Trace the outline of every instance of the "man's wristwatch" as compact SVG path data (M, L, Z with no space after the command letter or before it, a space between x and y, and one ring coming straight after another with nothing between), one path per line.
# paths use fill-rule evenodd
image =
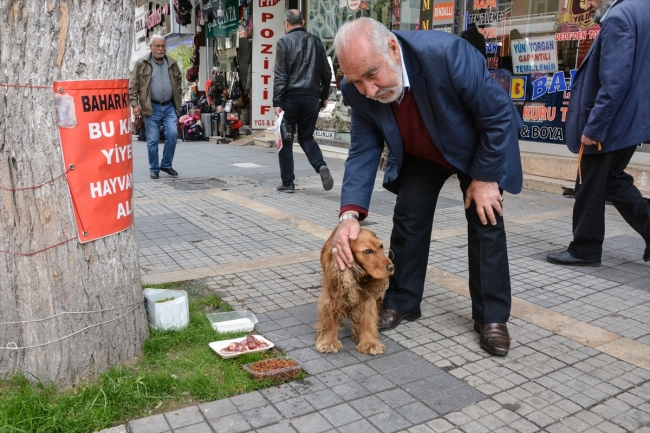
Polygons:
M353 218L357 220L358 220L358 218L355 214L351 213L347 213L339 217L339 222L342 222L347 219Z

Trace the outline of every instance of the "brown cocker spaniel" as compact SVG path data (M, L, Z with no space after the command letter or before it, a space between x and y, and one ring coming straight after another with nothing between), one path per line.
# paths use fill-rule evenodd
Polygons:
M374 232L362 228L357 239L351 242L351 248L355 261L353 267L341 272L333 257L332 242L336 228L321 250L321 263L323 271L322 292L318 301L319 318L316 327L316 347L319 352L337 353L342 344L338 337L339 330L345 317L351 320L352 337L357 344L356 348L359 352L374 355L383 353L385 348L379 337L378 326L378 311L381 305L389 277L394 271L394 263L383 253L383 246Z

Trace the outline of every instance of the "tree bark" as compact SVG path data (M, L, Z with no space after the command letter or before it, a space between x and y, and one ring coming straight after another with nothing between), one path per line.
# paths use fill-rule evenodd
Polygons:
M77 231L73 209L65 177L61 177L39 188L15 191L0 190L0 341L0 377L17 374L64 386L76 383L95 370L101 370L138 355L147 332L134 228L82 245L76 239L30 256L21 256L14 253L28 254L76 237ZM65 172L56 120L52 83L57 80L110 79L127 78L134 13L134 0L2 0L0 6L0 187L14 189L43 184ZM65 312L86 312L82 314L60 314ZM8 87L13 85L46 87ZM7 350L7 346L24 348Z

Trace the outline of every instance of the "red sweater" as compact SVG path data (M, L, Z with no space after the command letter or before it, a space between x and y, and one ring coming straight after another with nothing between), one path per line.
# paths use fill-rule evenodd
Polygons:
M400 104L393 102L391 105L396 118L402 139L405 153L434 162L447 170L451 171L452 167L444 158L442 154L438 151L431 138L417 106L416 102L410 90L406 90Z

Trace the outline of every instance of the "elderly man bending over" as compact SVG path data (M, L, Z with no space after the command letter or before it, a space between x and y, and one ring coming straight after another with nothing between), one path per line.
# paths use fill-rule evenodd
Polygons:
M523 124L511 100L488 72L482 54L463 39L438 31L416 32L390 32L375 20L364 18L345 23L338 31L334 43L341 68L346 76L340 87L352 110L351 143L343 180L339 227L334 239L337 263L342 270L353 262L349 241L356 238L360 230L359 221L367 216L377 169L385 140L390 150L383 186L397 195L390 246L394 253L395 273L391 278L380 315L379 329L391 329L404 320L415 320L419 318L429 251L433 219L438 195L445 181L453 174L457 174L465 201L465 211L468 227L469 280L474 328L480 335L480 346L492 355L505 356L509 351L510 339L506 323L510 315L511 291L502 206L502 190L517 194L522 188L522 172L518 143L518 131Z

